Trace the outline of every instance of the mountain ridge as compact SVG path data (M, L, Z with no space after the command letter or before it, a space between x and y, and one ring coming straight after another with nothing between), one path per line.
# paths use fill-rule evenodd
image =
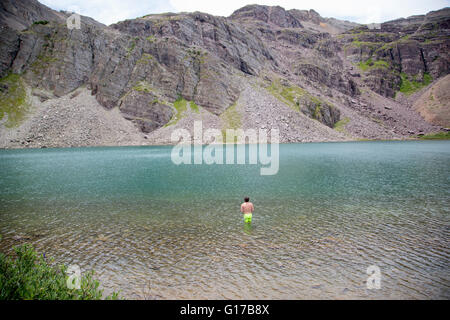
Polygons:
M199 12L189 13L148 15L105 26L88 17L81 17L81 30L68 30L64 20L71 14L52 10L33 0L14 1L20 12L1 21L0 37L2 53L0 57L1 91L4 101L13 101L9 106L1 105L3 114L0 131L0 147L25 147L115 144L109 139L80 139L75 141L54 140L60 130L73 130L64 126L67 118L73 119L78 103L93 109L116 110L115 114L134 124L135 144L170 144L170 132L177 128L192 130L193 120L204 120L204 126L223 130L227 128L279 128L281 142L338 141L364 139L405 139L443 130L447 126L448 103L446 95L440 95L439 117L430 117L428 109L437 107L424 101L419 107L415 103L422 94L428 94L439 81L439 88L449 72L449 34L450 9L446 8L423 15L393 20L380 24L380 29L370 29L366 26L332 18L323 18L313 10L285 10L280 7L251 5L238 9L228 17L219 17ZM72 115L67 109L50 123L38 117L44 106L63 102L74 103ZM39 6L43 16L24 13L27 7ZM18 105L14 98L18 91L29 106ZM79 127L98 134L96 126L88 127L85 120ZM85 97L85 91L95 97L95 101L84 98L78 101L76 96ZM0 9L0 17L6 17L7 0ZM38 132L41 125L47 127L45 135ZM120 131L110 133L115 137L120 137Z

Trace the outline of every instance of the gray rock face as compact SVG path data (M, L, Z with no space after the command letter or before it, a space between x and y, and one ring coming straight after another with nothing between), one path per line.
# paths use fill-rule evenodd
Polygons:
M309 63L300 63L295 66L294 70L294 74L301 75L305 76L312 81L323 84L327 86L335 89L341 92L350 96L354 96L360 93L359 92L357 85L351 78L337 70L334 70L330 68L322 68L316 65Z
M0 3L0 24L9 26L12 30L21 31L27 29L32 23L40 21L57 21L61 23L64 22L64 15L49 8L35 0L20 1L14 0L2 0Z
M293 15L289 12L278 6L273 7L256 5L249 5L235 11L230 17L232 19L240 20L248 18L254 19L262 21L266 23L271 23L284 28L301 28L303 27L299 20Z
M327 102L323 103L318 103L312 100L302 102L301 112L313 119L315 119L321 122L332 129L339 120L340 120L341 116L340 110Z
M450 59L449 53L450 21L450 7L437 11L431 12L426 15L415 16L405 19L399 19L381 24L381 29L370 30L365 27L359 27L345 33L341 39L345 48L345 55L354 63L368 63L369 69L365 81L372 90L387 97L393 97L400 88L402 81L401 75L406 76L412 81L423 82L425 74L429 74L432 79L437 79L448 74ZM378 65L375 63L382 61Z
M255 37L246 30L241 28L226 18L216 17L207 14L197 13L173 15L169 14L163 15L150 15L143 18L121 22L111 26L116 29L134 36L150 38L150 42L156 39L163 39L176 38L178 41L170 43L178 47L174 49L186 49L190 47L200 47L207 51L213 53L222 60L247 74L256 75L266 60L273 59L261 40ZM169 61L169 57L161 57L166 60L161 62L167 65L174 60Z
M171 107L158 100L157 96L156 96L150 92L133 90L120 101L119 108L125 118L138 124L142 132L148 133L161 127L171 119L173 114Z
M41 88L52 91L58 96L60 96L74 90L87 82L91 75L94 65L92 43L94 32L91 27L84 25L82 30L69 30L65 26L57 25L53 22L46 25L32 25L28 31L20 33L20 49L12 66L12 71L16 73L25 73L25 77L32 86Z
M19 36L17 32L7 26L0 26L0 78L5 76L11 67L14 60L17 54L19 47L20 42L19 41Z

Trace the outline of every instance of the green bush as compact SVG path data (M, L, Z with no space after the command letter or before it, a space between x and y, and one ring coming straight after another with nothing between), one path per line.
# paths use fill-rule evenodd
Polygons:
M46 260L43 255L39 256L31 245L26 244L15 248L16 259L6 256L0 253L0 300L27 300L31 299L42 300L97 300L102 299L103 290L99 290L99 281L92 279L93 271L87 273L81 276L80 289L68 289L67 282L66 268L64 265L57 268L49 264ZM119 294L114 292L111 296L106 297L106 299L117 299Z
M41 21L37 21L32 24L38 24L45 25L49 23L49 21L45 20L39 20Z
M401 80L402 78L401 86L399 91L407 95L410 95L415 92L430 84L433 80L433 79L429 73L425 73L423 77L423 81L422 82L414 80L416 79L411 80L409 79L407 74L403 73L401 73Z

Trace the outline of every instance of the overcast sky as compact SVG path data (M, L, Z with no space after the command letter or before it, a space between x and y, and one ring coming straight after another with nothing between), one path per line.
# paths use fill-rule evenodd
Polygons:
M56 10L66 10L76 12L93 18L107 25L124 20L143 16L151 13L174 12L188 12L199 11L222 16L228 16L235 10L249 4L279 5L287 9L314 9L325 17L332 17L362 23L382 22L403 17L420 14L450 6L450 0L378 0L372 1L352 0L232 0L122 0L38 0L42 3Z

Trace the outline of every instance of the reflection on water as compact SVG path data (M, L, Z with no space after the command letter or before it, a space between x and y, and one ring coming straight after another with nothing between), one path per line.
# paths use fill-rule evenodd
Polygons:
M275 176L260 176L258 165L173 165L170 160L170 147L87 148L74 149L0 150L0 252L10 252L12 245L30 242L41 252L54 257L58 263L78 264L82 270L94 269L107 293L120 289L125 297L143 299L223 299L253 299L358 298L369 299L390 298L399 299L450 298L449 251L450 142L383 142L296 144L280 146L280 172ZM371 265L379 265L382 275L381 290L366 290L366 268ZM238 207L247 194L255 206L252 224L245 224Z

